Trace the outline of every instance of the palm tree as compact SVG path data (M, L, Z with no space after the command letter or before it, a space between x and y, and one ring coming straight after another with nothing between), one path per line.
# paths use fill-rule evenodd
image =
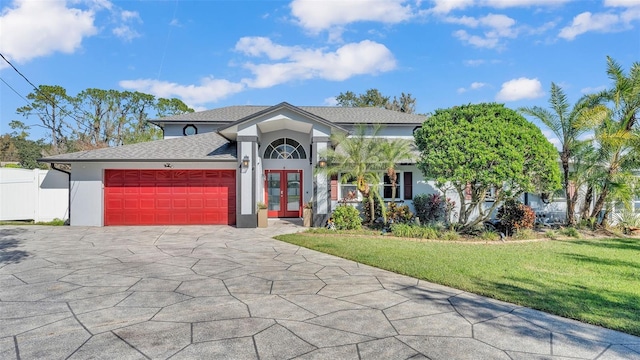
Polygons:
M380 159L383 163L383 167L386 168L386 173L391 183L392 193L391 199L395 200L397 191L397 172L396 170L398 163L405 162L411 162L414 158L413 144L411 141L404 139L392 139L394 140L382 142L380 148Z
M530 107L524 107L519 109L520 113L536 118L549 128L559 140L561 145L560 156L563 172L563 185L566 196L566 217L569 225L575 225L575 197L570 191L570 164L573 158L575 150L579 143L579 138L588 128L584 125L589 103L583 98L571 108L561 87L552 82L551 87L551 94L549 100L550 110L538 106Z
M335 149L329 149L321 155L327 159L327 167L317 170L328 175L340 175L343 183L351 182L355 184L358 191L367 201L369 205L370 213L369 223L373 223L375 219L375 198L380 199L377 186L380 182L380 173L385 170L382 166L380 159L380 143L374 139L378 133L381 127L376 124L369 133L364 125L356 127L354 136L341 133L332 135L332 143L337 145Z
M612 88L590 96L593 101L598 103L602 106L610 105L605 120L600 123L595 132L594 140L597 144L598 151L602 162L606 166L606 171L601 183L601 190L591 213L591 217L597 217L613 193L620 192L620 188L623 184L627 174L638 167L640 160L637 155L640 150L640 136L636 128L637 114L640 109L640 63L636 62L632 64L629 74L625 74L620 65L611 58L607 56L607 74L614 83ZM603 217L601 225L605 224L607 217Z

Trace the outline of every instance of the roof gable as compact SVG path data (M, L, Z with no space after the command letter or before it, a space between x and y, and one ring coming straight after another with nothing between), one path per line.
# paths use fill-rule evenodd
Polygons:
M268 107L246 116L218 129L219 133L228 138L233 139L241 126L256 120L256 119L274 114L281 114L288 111L310 120L312 122L318 123L332 129L344 132L347 132L347 130L325 119L307 111L301 108L297 107L285 102L283 102L274 106Z

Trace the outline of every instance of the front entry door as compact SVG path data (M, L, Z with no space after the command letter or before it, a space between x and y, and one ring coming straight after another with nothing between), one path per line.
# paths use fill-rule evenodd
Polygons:
M266 181L265 188L267 192L268 208L268 217L300 217L302 193L302 170L266 170Z

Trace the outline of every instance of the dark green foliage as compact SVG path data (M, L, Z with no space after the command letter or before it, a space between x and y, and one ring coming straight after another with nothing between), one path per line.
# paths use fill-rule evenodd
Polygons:
M362 203L362 208L364 219L370 219L369 223L370 227L376 220L383 218L382 207L378 204L384 204L377 193L372 193L371 197L373 198L373 203L379 206L374 206L374 217L371 217L371 208L369 198L363 198Z
M390 202L387 207L387 221L390 223L407 223L413 220L414 214L412 213L407 205L399 205L394 202Z
M28 139L29 133L29 127L19 121L14 120L8 125L15 131L0 136L0 161L7 162L19 162L19 168L33 169L36 168L46 168L46 164L39 164L36 160L41 157L43 152L47 147L42 139L35 141Z
M465 228L470 228L487 219L500 202L509 197L516 197L525 191L532 192L554 191L560 187L560 173L558 165L558 152L537 127L512 110L501 104L484 103L459 106L435 111L414 134L416 144L422 155L417 165L422 172L425 178L432 179L443 189L446 183L460 198L458 223ZM485 194L493 189L496 201L485 209Z
M389 96L384 96L378 89L372 88L361 94L356 94L350 91L344 93L340 93L336 98L338 106L347 107L378 107L401 112L410 113L415 113L416 99L409 94L402 93L399 99L395 96L392 101Z
M535 222L535 213L532 208L519 202L519 201L512 199L507 199L502 207L499 208L497 215L497 219L500 220L501 227L509 234L513 234L523 229L533 229Z
M359 210L352 206L348 205L340 205L333 211L332 216L335 226L337 230L353 230L360 229L362 221Z
M448 221L448 213L453 210L455 203L439 194L417 194L413 200L413 204L416 211L416 215L423 223L427 223L443 221Z
M36 91L27 95L30 104L17 109L16 112L28 119L36 118L47 131L47 138L50 142L46 155L53 155L66 152L84 150L153 140L162 138L162 130L148 122L151 116L170 116L194 111L178 99L157 99L152 95L139 92L108 90L90 88L82 91L75 96L68 94L62 86L40 85Z

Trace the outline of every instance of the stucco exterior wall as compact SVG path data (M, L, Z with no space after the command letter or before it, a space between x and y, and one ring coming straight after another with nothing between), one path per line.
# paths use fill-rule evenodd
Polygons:
M183 130L186 124L168 124L163 128L164 134L164 138L166 139L185 136ZM197 129L197 133L201 134L215 131L218 126L214 125L206 124L193 124Z

